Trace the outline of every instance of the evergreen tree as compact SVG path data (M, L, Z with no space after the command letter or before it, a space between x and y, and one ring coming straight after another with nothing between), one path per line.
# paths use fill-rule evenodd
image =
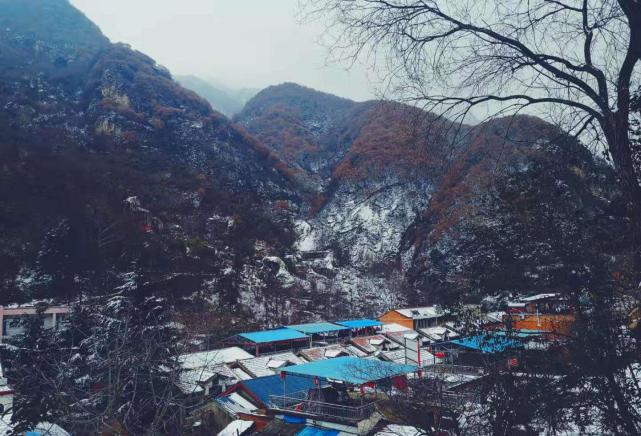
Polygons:
M14 426L14 434L21 434L34 428L41 422L54 421L65 415L66 405L60 400L63 393L61 387L65 382L65 375L59 368L61 350L66 347L61 337L57 333L44 330L43 308L40 308L37 315L26 318L21 324L25 331L13 341L13 347L8 348L6 359L6 375L13 389L16 393L12 408L5 413L11 413L11 421Z
M39 422L54 422L73 432L84 434L125 431L129 434L179 434L183 412L182 398L176 388L180 374L178 355L180 341L170 323L169 307L165 300L156 297L146 287L137 285L137 276L115 295L95 300L89 305L75 307L64 330L58 332L44 331L41 318L28 321L26 332L15 343L16 348L9 355L8 378L16 393L12 420L18 432L31 428Z

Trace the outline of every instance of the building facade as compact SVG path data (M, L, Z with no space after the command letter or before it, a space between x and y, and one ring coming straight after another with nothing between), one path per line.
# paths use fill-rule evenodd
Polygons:
M413 330L417 330L430 327L438 326L445 314L437 306L428 306L424 307L420 307L391 310L382 315L379 320L385 324L390 324L394 323Z
M24 329L22 322L29 317L38 315L38 309L33 305L27 305L23 306L0 306L0 344L4 343L9 339L23 333ZM65 321L68 315L71 311L71 308L67 306L50 306L42 312L44 327L47 329L58 329Z

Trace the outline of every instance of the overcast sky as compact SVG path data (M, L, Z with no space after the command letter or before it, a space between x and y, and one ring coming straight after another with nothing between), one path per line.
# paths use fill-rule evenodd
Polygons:
M374 77L362 66L356 66L347 72L344 66L334 64L326 65L327 51L317 42L322 30L320 25L299 25L297 18L297 0L71 0L71 2L93 20L113 42L124 42L149 55L176 74L191 74L220 81L228 86L262 88L269 85L290 81L357 100L364 100L375 96L370 79Z

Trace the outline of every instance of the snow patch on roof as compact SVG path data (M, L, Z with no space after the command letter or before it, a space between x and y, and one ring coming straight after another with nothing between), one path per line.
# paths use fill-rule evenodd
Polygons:
M194 369L210 367L252 358L253 356L244 350L238 347L230 347L222 349L186 354L180 356L179 361L184 369Z
M253 421L239 420L235 420L226 426L223 430L218 433L218 436L237 436L245 434L246 432L250 430L254 423Z
M385 324L383 325L381 330L383 333L396 332L407 331L411 331L412 329L406 327L396 323L388 323L390 324Z
M418 307L402 309L398 309L395 311L406 317L414 319L419 319L434 318L443 316L443 311L439 307L435 306L427 306L423 307Z

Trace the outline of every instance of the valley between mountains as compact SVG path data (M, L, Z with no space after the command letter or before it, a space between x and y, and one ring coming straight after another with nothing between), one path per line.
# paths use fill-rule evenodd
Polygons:
M35 13L34 0L0 0L0 217L0 305L40 299L71 300L113 292L134 285L149 286L169 298L179 312L212 313L233 329L247 312L259 327L382 313L387 307L481 301L485 296L521 292L568 292L578 285L599 285L629 264L629 243L623 235L628 234L625 207L609 166L556 127L531 116L519 116L460 126L415 107L384 101L356 102L289 82L260 90L241 107L228 104L230 118L216 111L204 97L180 85L168 70L125 44L112 44L93 23L64 0L37 1L46 13Z

